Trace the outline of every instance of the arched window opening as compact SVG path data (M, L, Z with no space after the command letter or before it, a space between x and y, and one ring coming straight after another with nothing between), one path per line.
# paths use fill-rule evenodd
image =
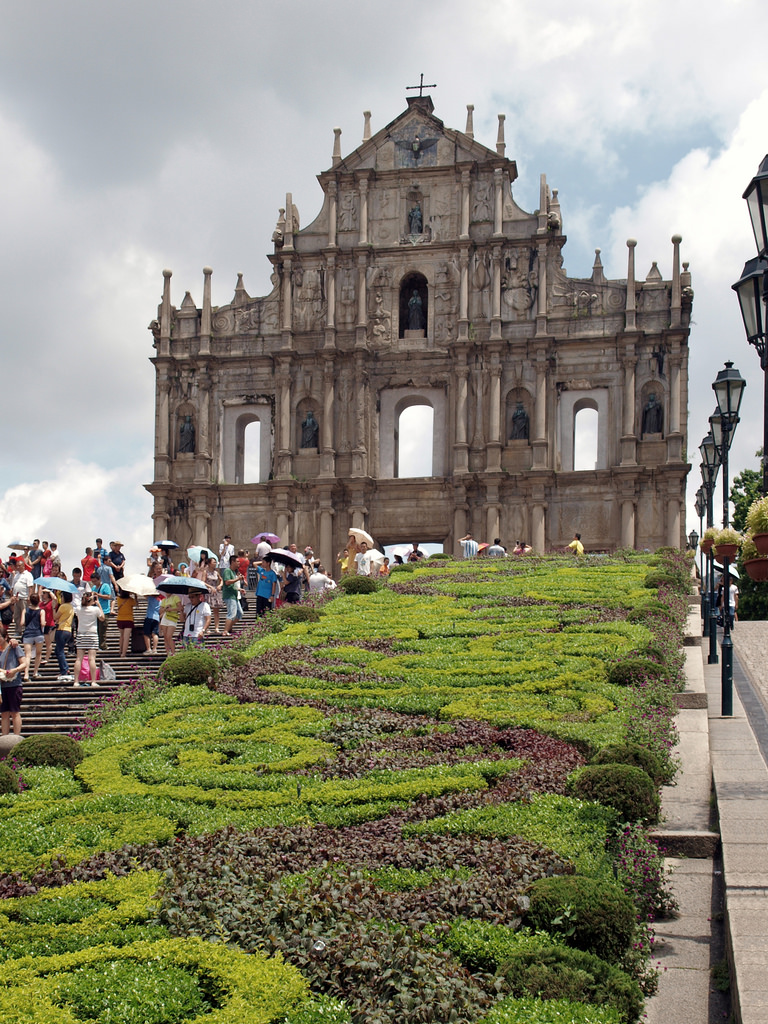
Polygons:
M574 424L573 467L575 471L589 471L597 469L598 463L598 410L590 405L585 405L580 408L576 408L574 415Z
M415 403L405 407L397 417L395 427L395 477L401 478L418 477L432 477L433 470L434 409L426 403Z
M405 331L422 331L425 337L428 329L428 284L424 275L417 273L411 273L404 278L400 287L399 316L399 338L405 338Z
M260 464L261 423L258 419L246 424L243 434L243 458L242 481L245 484L260 482Z

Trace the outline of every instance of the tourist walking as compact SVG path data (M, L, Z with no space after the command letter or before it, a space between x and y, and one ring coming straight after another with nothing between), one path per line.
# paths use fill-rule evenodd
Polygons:
M0 695L2 699L2 710L0 716L0 732L4 735L9 734L12 725L14 735L20 735L22 724L20 711L23 695L23 680L18 676L28 670L28 659L22 648L14 642L9 642L7 626L0 625Z
M29 670L34 654L33 679L39 679L39 669L42 656L44 638L43 629L45 625L45 616L40 607L40 596L36 593L32 593L29 598L27 607L22 613L21 621L22 635L22 641L26 655L27 665L24 676L24 681L29 681Z
M80 673L83 660L87 658L89 666L89 677L91 686L98 686L97 678L96 651L98 647L98 621L103 618L103 613L95 595L88 591L82 598L80 612L78 618L78 631L76 641L77 653L74 670L74 686L79 686Z

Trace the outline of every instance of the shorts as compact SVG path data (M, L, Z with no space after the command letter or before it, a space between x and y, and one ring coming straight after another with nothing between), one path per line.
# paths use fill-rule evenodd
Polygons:
M159 620L152 618L145 618L142 629L144 637L149 637L159 634Z
M2 713L15 713L20 712L23 694L23 686L19 685L18 686L2 687Z
M226 612L226 618L230 620L241 619L243 614L238 598L225 598Z
M42 633L38 634L30 635L23 635L21 641L23 644L36 645L42 645L44 638Z
M173 631L179 624L179 618L170 618L165 614L160 621L160 626L166 628L170 627Z
M98 636L96 635L84 634L85 635L78 634L75 640L75 644L77 651L81 651L98 650L99 645Z
M117 623L118 628L123 629L131 629L135 626L133 620L118 620Z
M50 633L55 631L57 626L53 625L46 625L44 628L44 635L47 635L46 636Z

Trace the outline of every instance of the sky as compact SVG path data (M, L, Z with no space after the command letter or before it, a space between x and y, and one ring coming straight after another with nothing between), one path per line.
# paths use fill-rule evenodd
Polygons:
M742 194L768 150L768 87L765 76L768 5L762 0L588 0L576 6L563 0L427 0L380 5L358 0L222 0L216 5L195 0L36 0L35 4L0 0L0 372L5 443L0 458L0 545L33 537L57 541L67 568L97 536L124 541L127 558L140 568L152 539L151 499L142 486L152 479L154 380L149 322L156 316L164 267L172 268L172 301L179 306L187 289L200 306L204 265L213 267L213 305L230 302L239 271L251 296L268 293L270 238L287 191L292 193L305 225L319 212L322 194L315 175L331 165L334 126L342 127L342 153L353 151L362 139L363 110L370 109L375 132L405 108L406 88L425 76L438 118L463 131L468 103L474 104L474 138L494 148L498 113L506 113L507 156L518 162L513 197L527 211L537 208L540 172L559 193L566 235L565 265L570 276L588 276L598 247L608 277L626 277L626 239L637 238L637 278L643 279L655 259L665 279L672 276L672 234L682 234L681 257L690 264L695 295L690 343L689 459L692 463L687 529L700 527L691 503L700 480L698 446L715 403L711 383L728 358L748 381L731 455L731 474L757 466L755 452L762 442L763 379L757 355L747 344L732 284L756 250Z

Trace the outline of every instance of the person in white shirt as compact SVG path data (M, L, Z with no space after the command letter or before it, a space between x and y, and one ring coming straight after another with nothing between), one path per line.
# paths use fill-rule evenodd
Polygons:
M14 619L14 625L17 636L21 636L21 618L22 614L27 608L31 589L34 585L34 579L31 572L27 570L23 561L18 563L22 568L14 575L12 583L12 593L16 597L16 601L13 607Z
M463 552L463 557L466 559L470 559L477 556L479 547L478 542L474 540L471 534L467 534L464 538L462 538L457 542L462 546Z
M328 576L325 573L324 567L319 564L309 577L309 589L311 593L321 591L325 589L333 589L336 585L334 581Z
M357 575L371 576L371 553L368 549L367 543L363 540L360 545L360 549L355 556L355 561L357 564Z
M235 548L231 541L231 537L229 535L225 535L223 540L219 547L219 565L228 567L230 558L235 555Z
M195 590L189 594L189 607L185 618L183 632L183 640L185 644L195 643L205 636L211 621L211 609L204 597L202 591Z

